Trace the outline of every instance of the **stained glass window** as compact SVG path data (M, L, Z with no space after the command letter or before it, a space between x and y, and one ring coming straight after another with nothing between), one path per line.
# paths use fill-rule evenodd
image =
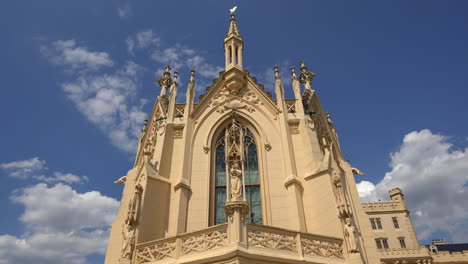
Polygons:
M258 152L254 136L248 128L242 127L244 138L244 171L245 191L246 199L249 205L250 210L247 216L247 223L262 224L262 209L260 189L260 184L258 164ZM226 199L226 175L225 152L225 142L224 138L226 129L223 129L216 141L215 150L216 148L215 163L214 196L214 225L227 222L227 218L224 211L224 207Z

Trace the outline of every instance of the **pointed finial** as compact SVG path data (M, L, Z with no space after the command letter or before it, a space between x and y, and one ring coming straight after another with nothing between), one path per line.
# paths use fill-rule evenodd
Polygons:
M326 115L327 120L329 124L333 124L333 121L332 121L330 112L327 112Z
M178 75L178 71L174 71L174 74L173 83L176 83L177 85Z
M195 70L193 69L192 68L190 77L189 81L190 83L194 83L195 79Z
M172 81L170 71L170 67L171 66L167 65L165 67L165 72L164 72L162 77L160 77L156 80L159 85L160 85L161 89L161 95L165 95L166 89L168 87L172 84Z
M291 67L292 78L294 79L298 79L297 78L295 70L295 67Z
M302 59L300 63L301 65L299 80L302 83L306 83L310 84L312 80L315 75L315 73L308 70L306 66L304 61Z
M280 79L279 70L279 68L276 64L274 68L275 74L275 79Z
M305 68L306 70L307 68L304 61L305 60L302 60L300 61L301 67L301 69Z
M234 35L241 38L236 22L235 15L234 13L237 8L237 6L236 6L231 9L230 10L231 17L229 29L226 38L232 35Z

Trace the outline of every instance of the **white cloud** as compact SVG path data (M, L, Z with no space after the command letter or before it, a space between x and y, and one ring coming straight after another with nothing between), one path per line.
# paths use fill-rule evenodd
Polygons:
M92 52L84 47L78 47L74 40L59 41L52 43L53 48L41 48L43 54L56 64L70 66L75 79L62 84L62 89L80 112L91 122L107 135L115 146L129 153L134 153L141 126L146 114L141 110L147 100L137 98L139 75L144 69L134 62L129 61L121 68L110 74L97 71L101 66L114 66L113 62L109 58L108 54L104 52ZM144 33L138 38L142 45L147 45L152 34ZM70 181L74 177L68 177Z
M454 150L447 137L431 133L427 128L418 132L414 131L405 136L399 150L391 155L391 169L379 183L374 186L369 182L364 181L358 184L362 200L388 199L388 190L394 187L402 188L407 203L411 212L419 238L424 240L434 238L435 234L445 234L454 242L464 242L468 236L468 202L468 192L467 188L468 176L468 149L460 150Z
M70 66L73 70L96 70L104 66L113 66L113 62L110 57L106 52L93 52L89 51L85 48L77 46L75 40L59 40L52 43L51 47L41 46L41 53L48 58L54 64Z
M58 184L50 188L44 184L38 184L27 188L16 190L11 197L12 201L23 205L25 210L19 221L25 224L26 232L20 236L4 235L0 236L0 263L13 263L17 264L28 263L85 263L87 254L104 254L109 234L109 224L115 219L119 204L116 200L102 195L95 191L84 193L78 193L68 185Z
M159 45L161 40L160 37L156 36L151 29L145 29L135 34L135 36L128 37L126 41L127 45L128 52L133 55L134 51L135 48L142 49L146 48L153 45L158 46Z
M1 163L0 168L8 172L9 176L24 179L33 176L38 172L46 169L46 160L40 160L37 156L28 160L23 160L6 163Z
M114 63L106 52L96 52L82 46L78 46L75 40L60 40L54 42L50 45L41 47L41 51L53 64L65 66L64 70L72 73L73 79L61 84L62 88L68 98L73 102L75 106L88 120L99 128L110 140L113 145L126 152L135 153L143 121L148 115L141 110L149 100L138 98L138 91L141 86L139 82L144 68L133 62L128 62L120 68L113 68L111 72L107 68L105 72L101 70L103 66L114 66ZM179 83L183 82L183 71L189 72L193 67L197 70L196 87L197 91L204 91L206 84L210 83L212 79L218 77L218 73L224 68L206 62L205 58L193 49L177 44L169 48L160 48L161 40L152 30L145 29L127 38L127 48L130 54L139 49L147 49L151 54L152 59L162 64L158 69L162 69L164 64L169 64L173 69L180 72Z
M57 171L53 172L53 176L46 176L48 168L46 166L46 161L42 160L37 157L35 157L28 160L23 160L6 163L1 163L0 168L7 172L9 176L14 177L20 179L34 179L47 182L54 182L77 183L81 183L85 181L89 181L88 176L80 176L70 173L63 173Z
M62 84L62 87L69 99L73 101L78 110L90 121L103 131L110 138L112 143L117 147L127 152L132 153L135 151L136 143L142 123L147 114L141 110L147 100L139 99L136 98L138 87L137 73L141 70L139 66L132 62L128 62L124 69L110 75L103 74L99 75L80 75L76 81Z
M129 4L124 5L126 6L120 7L117 10L118 15L121 19L125 19L129 18L132 14L132 12L131 8Z
M56 171L57 172L54 172L52 177L47 177L43 175L42 175L35 177L36 179L41 180L47 182L56 182L75 183L81 183L84 181L89 181L89 178L86 176L80 176L70 173L64 173Z

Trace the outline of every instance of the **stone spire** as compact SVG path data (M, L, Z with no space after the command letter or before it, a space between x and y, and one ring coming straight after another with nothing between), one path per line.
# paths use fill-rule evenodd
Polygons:
M231 9L231 17L228 32L224 40L224 45L226 65L226 71L234 67L242 70L242 62L243 40L241 35L240 35L236 21L234 12L236 8Z

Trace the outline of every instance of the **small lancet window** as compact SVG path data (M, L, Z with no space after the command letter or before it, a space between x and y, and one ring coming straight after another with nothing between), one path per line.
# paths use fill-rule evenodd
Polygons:
M247 223L262 224L262 208L260 184L258 157L258 152L255 138L251 131L242 125L243 135L244 163L244 171L243 175L245 184L245 196L249 206L249 213L247 216ZM226 200L226 158L225 149L226 145L225 138L225 132L229 127L229 126L222 130L215 143L215 150L216 148L215 159L214 195L214 223L215 225L227 222L227 217L224 211L224 207Z

